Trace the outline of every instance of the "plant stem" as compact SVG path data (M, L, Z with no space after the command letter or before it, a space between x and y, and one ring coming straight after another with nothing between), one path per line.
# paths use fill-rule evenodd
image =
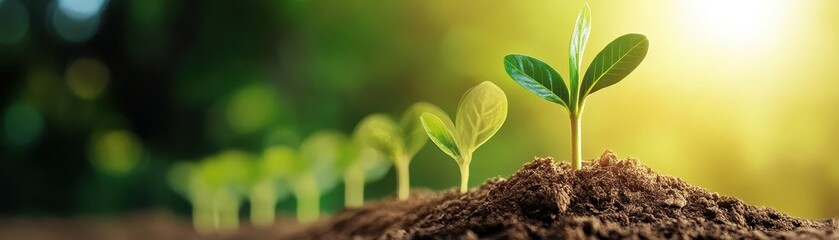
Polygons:
M465 151L461 157L460 157L459 161L456 161L458 164L461 176L461 183L460 192L465 194L468 190L469 171L469 167L471 163L471 157L472 159L471 153L467 153Z
M299 222L310 222L315 220L319 217L320 209L319 210L320 202L320 193L313 176L309 177L304 177L297 185L294 189L297 202L297 218Z
M410 189L409 180L409 168L410 159L404 156L396 159L395 164L394 164L397 171L398 178L398 182L397 191L398 191L397 196L399 200L405 200L408 198Z
M221 206L219 193L217 193L213 195L212 207L213 225L213 226L216 231L220 229L221 221L221 212L220 208Z
M364 170L354 166L347 169L344 176L345 190L345 206L350 207L358 207L363 205L364 201Z
M577 114L570 114L571 126L571 145L572 165L576 171L582 169L582 155L581 157L582 145L581 146L582 137L581 119Z
M249 195L251 203L251 212L250 217L253 224L257 226L269 226L274 223L275 218L277 195L276 191L273 188L273 184L269 181L265 181L267 182L259 183L255 186L254 186Z
M468 190L469 167L469 166L468 162L463 164L459 164L460 171L461 177L461 181L460 192L465 194Z

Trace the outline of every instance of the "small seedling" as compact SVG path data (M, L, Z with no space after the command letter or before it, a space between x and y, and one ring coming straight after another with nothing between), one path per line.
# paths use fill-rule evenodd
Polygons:
M252 164L250 184L248 195L251 205L251 209L250 218L252 223L257 226L269 226L273 224L275 220L277 202L287 197L289 193L288 187L281 183L282 175L285 171L283 163L275 158L268 158L262 157Z
M321 192L329 190L337 184L337 174L334 168L334 163L337 159L345 140L343 136L337 133L325 131L313 134L301 144L299 152L290 147L279 145L270 147L265 150L263 157L277 169L284 169L280 175L291 189L297 199L297 219L301 222L309 222L317 219L320 214L320 198Z
M375 150L362 144L357 131L353 138L345 146L344 151L336 166L343 171L344 182L345 186L345 205L349 207L358 207L364 204L364 188L366 183L380 179L384 177L391 165L382 154Z
M247 153L235 150L229 150L206 158L197 165L186 163L176 164L169 171L169 182L176 191L180 192L193 203L193 219L196 230L203 233L218 231L231 231L237 229L239 224L238 211L241 204L241 196L246 192L251 156Z
M421 115L421 122L429 138L445 153L453 158L459 166L461 175L461 181L460 192L465 193L468 189L469 168L473 152L497 132L506 120L508 105L506 96L501 89L489 81L486 81L470 89L463 96L459 104L456 117L456 126L445 112L440 113L426 112Z
M569 67L570 85L567 87L560 74L547 64L535 58L519 54L511 54L504 57L504 65L507 73L514 80L529 91L546 100L559 104L568 109L571 123L571 146L572 164L577 171L582 168L581 143L581 116L584 108L586 97L601 89L612 85L622 80L638 66L647 54L649 42L645 35L637 34L627 34L617 38L607 45L594 59L586 71L581 82L579 74L582 64L583 53L588 39L591 25L590 16L590 8L586 4L578 14L570 42Z
M442 110L431 104L423 102L419 102L411 106L403 115L401 120L398 124L388 116L383 114L373 114L361 120L357 128L357 136L364 145L375 149L383 154L392 161L397 172L398 180L397 193L398 199L403 200L408 198L409 194L409 165L411 160L414 156L427 142L428 138L421 125L419 117L424 112L440 113L445 114Z

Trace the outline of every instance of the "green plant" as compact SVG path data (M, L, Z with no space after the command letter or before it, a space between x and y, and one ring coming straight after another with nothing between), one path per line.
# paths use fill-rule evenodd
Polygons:
M441 109L431 104L423 102L419 102L411 106L403 115L399 123L397 123L388 116L384 114L373 114L361 120L356 131L358 139L366 146L373 148L382 153L392 161L397 172L398 180L397 193L398 199L403 200L408 198L410 185L409 184L409 165L411 160L418 151L427 143L428 139L421 125L419 117L423 112L444 113Z
M353 138L345 145L343 153L338 162L337 167L342 170L345 187L345 205L349 207L357 207L363 205L364 201L364 191L365 183L377 180L384 177L391 165L382 154L372 148L365 146L361 141L357 130Z
M229 231L237 229L239 224L238 211L241 204L241 196L247 191L248 177L251 162L253 158L250 154L236 150L227 150L215 155L207 157L198 164L180 163L172 166L169 171L168 179L172 188L181 193L193 204L193 222L197 231L204 233L216 231Z
M289 192L288 187L281 183L282 175L285 171L283 163L276 158L271 158L261 157L251 165L251 170L248 195L251 205L251 211L250 215L251 223L257 226L269 226L274 223L275 219L277 202L288 196Z
M313 134L302 142L298 152L289 146L278 145L267 148L263 155L264 160L270 163L276 170L282 170L278 174L291 189L297 201L297 219L301 222L309 222L317 219L320 214L320 196L323 191L327 191L336 185L338 180L334 165L346 140L342 134L329 131L324 131Z
M586 71L581 82L579 77L583 54L589 35L591 23L589 6L585 5L578 14L570 42L569 63L569 83L567 87L560 74L547 64L535 58L519 54L512 54L505 56L504 61L505 69L509 76L522 86L543 99L559 104L568 109L571 123L572 164L576 170L582 168L581 143L582 139L581 130L581 117L584 107L586 97L601 89L612 85L623 79L639 65L646 55L649 46L649 42L645 35L637 34L627 34L617 38L607 45L594 59Z
M421 122L429 138L445 153L453 158L459 166L461 177L460 192L465 193L468 189L469 167L471 163L473 152L483 144L499 130L505 121L507 114L508 107L506 95L499 87L488 81L486 81L470 89L463 96L459 104L456 117L456 125L452 122L450 117L444 112L437 113L429 112L421 114Z

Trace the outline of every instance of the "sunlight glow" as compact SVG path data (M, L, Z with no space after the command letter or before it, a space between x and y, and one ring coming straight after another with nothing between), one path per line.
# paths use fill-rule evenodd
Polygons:
M689 11L695 26L702 34L729 45L735 45L739 47L748 44L763 43L771 39L776 34L775 29L779 29L778 24L782 23L781 11L784 10L783 1L739 0L728 1L724 0L692 0L686 2Z

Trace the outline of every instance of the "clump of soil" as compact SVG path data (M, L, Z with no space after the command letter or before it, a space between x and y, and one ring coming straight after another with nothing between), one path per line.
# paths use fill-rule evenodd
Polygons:
M452 190L444 193L416 192L407 201L383 200L357 208L345 210L328 219L312 225L288 238L347 239L562 239L568 238L649 239L666 238L670 239L705 238L715 239L812 238L839 238L839 225L835 220L813 221L791 217L773 209L749 205L736 198L719 195L689 184L677 178L658 174L633 159L619 160L608 150L597 160L586 162L581 171L573 171L568 163L554 163L551 158L533 160L508 179L493 179L465 194Z

